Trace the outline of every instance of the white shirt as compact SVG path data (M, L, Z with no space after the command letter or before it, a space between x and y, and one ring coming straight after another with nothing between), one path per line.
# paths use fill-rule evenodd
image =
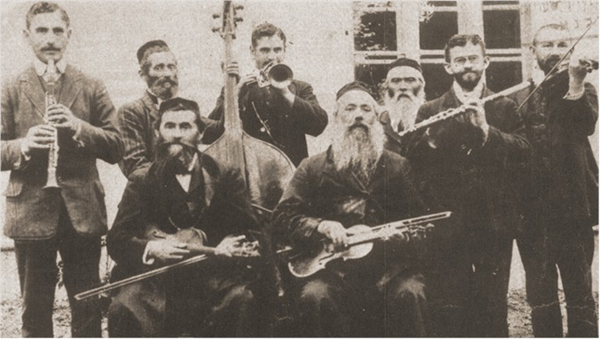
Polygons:
M47 72L48 68L47 64L43 62L36 58L34 61L34 67L36 71L37 75L43 77L45 81L48 81L47 77L48 73ZM58 76L56 80L66 71L67 66L67 62L65 58L64 57L55 64L56 68L56 72L58 73Z

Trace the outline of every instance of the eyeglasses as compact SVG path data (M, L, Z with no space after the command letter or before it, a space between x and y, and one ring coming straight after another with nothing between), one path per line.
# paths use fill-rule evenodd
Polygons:
M481 57L477 55L470 55L472 56L464 57L458 57L453 60L454 63L459 66L464 66L467 60L472 64L474 64L478 63L481 59Z

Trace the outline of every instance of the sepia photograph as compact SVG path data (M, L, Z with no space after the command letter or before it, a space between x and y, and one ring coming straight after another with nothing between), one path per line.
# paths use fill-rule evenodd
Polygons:
M0 338L39 337L598 337L598 118L599 0L332 0L4 0L0 2L1 157L0 242Z

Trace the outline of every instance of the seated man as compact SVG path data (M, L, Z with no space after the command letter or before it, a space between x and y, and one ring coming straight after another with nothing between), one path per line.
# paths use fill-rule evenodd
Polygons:
M242 178L238 172L224 168L213 159L197 150L204 126L200 118L198 106L195 102L177 98L161 103L157 124L159 135L156 158L144 176L134 177L125 190L116 219L107 239L108 251L117 264L113 274L114 280L186 258L194 254L191 245L172 239L172 234L187 230L203 241L201 253L211 256L208 260L155 278L138 282L120 289L109 309L109 335L118 337L135 336L175 336L185 334L195 336L251 336L257 333L256 309L254 305L254 291L249 288L249 283L255 280L255 271L246 259L236 258L244 256L245 234L256 226Z
M422 214L424 210L413 186L409 164L405 158L384 149L385 138L382 125L377 121L376 102L364 84L355 81L343 87L337 94L337 109L334 115L335 140L327 151L304 160L297 170L274 213L275 238L281 241L290 241L295 250L308 251L328 239L337 249L347 247L348 241L347 228L359 224L373 226ZM418 240L407 242L409 237L396 234L387 242L375 242L373 250L364 258L346 261L340 260L330 262L326 268L303 280L297 280L297 290L291 293L297 297L299 332L292 335L321 337L336 336L425 336L426 332L424 281L420 271L419 256L424 243Z

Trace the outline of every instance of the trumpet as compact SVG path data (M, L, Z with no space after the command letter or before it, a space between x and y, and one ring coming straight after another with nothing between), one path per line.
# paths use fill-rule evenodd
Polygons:
M47 180L46 185L42 188L46 189L53 188L59 188L56 176L56 170L58 162L58 154L59 150L58 141L58 134L55 128L54 133L54 142L50 145L48 162L47 173ZM47 86L47 90L45 94L45 102L46 114L50 106L56 104L57 102L55 95L55 83L57 76L56 68L54 60L48 60L48 74L49 74Z
M271 63L261 70L258 70L257 79L258 86L261 88L266 87L270 85L276 88L280 89L289 86L293 78L293 72L291 68L287 65L283 63L275 64Z

